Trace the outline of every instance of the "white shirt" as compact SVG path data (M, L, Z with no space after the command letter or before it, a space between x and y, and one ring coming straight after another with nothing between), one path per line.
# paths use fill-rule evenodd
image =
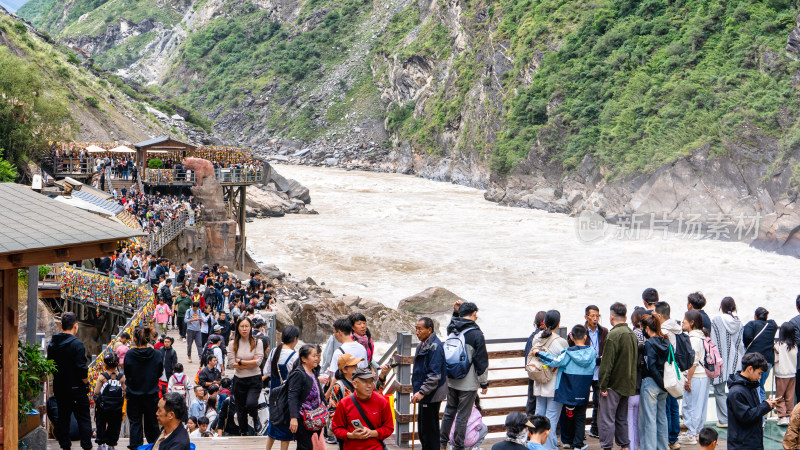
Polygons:
M367 352L364 346L357 342L353 341L342 344L340 348L335 351L328 371L333 375L338 369L338 358L344 354L349 354L357 358L364 358L361 362L357 363L359 368L368 368Z
M285 347L284 346L281 350L280 356L278 360L278 364L285 364L287 369L287 374L292 372L299 358L299 354L295 350ZM273 349L270 353L264 368L262 375L267 377L271 376L271 371L272 361L276 349Z

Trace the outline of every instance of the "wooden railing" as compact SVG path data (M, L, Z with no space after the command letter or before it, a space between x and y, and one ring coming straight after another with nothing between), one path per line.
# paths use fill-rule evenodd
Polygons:
M506 392L481 397L483 417L503 417L514 411L525 412L527 400L527 389L528 379L522 361L526 338L513 338L509 339L489 339L485 341L488 348L505 347L501 350L489 350L489 391L500 389ZM394 394L395 416L395 438L397 446L408 446L412 439L410 425L413 419L410 400L412 393L411 375L413 367L413 350L418 344L412 342L412 334L405 332L398 332L397 339L377 363L384 364L390 361L398 365L394 377L387 382L386 394ZM506 428L501 424L487 425L490 433L503 432ZM486 403L496 403L501 399L505 404L515 399L520 400L512 406L496 406Z
M231 168L215 168L214 172L218 182L221 184L231 184L235 185L256 183L261 181L263 173L263 167L233 167Z

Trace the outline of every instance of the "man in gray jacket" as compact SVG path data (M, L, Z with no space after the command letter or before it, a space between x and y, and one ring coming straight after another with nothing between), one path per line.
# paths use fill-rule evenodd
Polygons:
M446 366L444 352L441 342L434 332L433 320L428 317L422 317L416 322L415 331L420 343L417 347L413 366L412 383L414 394L411 400L412 403L419 403L420 407L418 417L419 436L422 446L422 450L438 450L440 430L439 421L439 413L441 402L446 398L448 390L446 379Z
M476 398L478 389L481 388L481 395L486 394L488 387L488 354L486 350L484 335L476 323L478 309L476 303L468 302L459 305L457 301L456 305L458 309L447 328L448 338L445 342L445 355L449 344L458 334L463 334L464 346L470 366L466 375L460 378L454 378L450 366L447 370L448 374L447 383L448 387L447 402L441 425L439 444L442 449L446 449L451 429L455 419L454 441L453 450L463 450L467 424Z

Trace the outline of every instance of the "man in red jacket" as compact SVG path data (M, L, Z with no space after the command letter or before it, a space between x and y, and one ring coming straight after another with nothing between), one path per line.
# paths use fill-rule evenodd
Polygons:
M390 407L388 401L381 395L373 393L376 376L370 368L359 368L353 374L353 384L355 388L355 393L342 399L336 409L333 419L333 431L336 437L344 441L343 448L347 450L383 450L383 440L387 438L393 433L394 429Z

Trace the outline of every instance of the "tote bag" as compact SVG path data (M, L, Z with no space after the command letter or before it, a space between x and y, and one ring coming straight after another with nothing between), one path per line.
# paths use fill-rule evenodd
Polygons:
M663 378L665 390L672 396L676 398L682 397L684 394L684 383L682 380L681 373L675 358L672 346L670 344L668 358L664 365L664 371Z

